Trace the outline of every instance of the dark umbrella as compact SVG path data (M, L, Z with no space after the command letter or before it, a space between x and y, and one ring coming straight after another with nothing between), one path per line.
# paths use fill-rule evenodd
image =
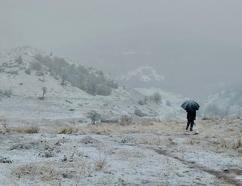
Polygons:
M189 101L185 101L181 106L184 110L189 111L194 111L199 110L200 105L196 102L193 100L187 100Z

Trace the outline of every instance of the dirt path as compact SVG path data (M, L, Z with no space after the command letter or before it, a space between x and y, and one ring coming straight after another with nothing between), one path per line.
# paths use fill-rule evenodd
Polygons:
M217 171L212 169L207 168L209 167L199 165L194 162L187 161L177 156L175 156L167 151L160 148L148 148L153 150L157 153L161 155L168 156L166 157L172 158L179 161L184 164L188 166L192 169L197 169L210 174L217 177L217 178L221 180L222 179L225 183L234 185L238 186L242 186L242 182L236 179L235 178L236 175L240 175L242 174L242 170L238 169L229 169L221 171Z

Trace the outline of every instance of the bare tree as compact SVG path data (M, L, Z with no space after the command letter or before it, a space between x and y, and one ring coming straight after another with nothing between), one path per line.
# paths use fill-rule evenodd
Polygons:
M157 92L152 95L152 99L156 104L160 104L162 100L162 98L160 94L160 93Z
M45 96L47 92L47 88L46 87L42 87L42 95L41 99L44 100L45 98Z

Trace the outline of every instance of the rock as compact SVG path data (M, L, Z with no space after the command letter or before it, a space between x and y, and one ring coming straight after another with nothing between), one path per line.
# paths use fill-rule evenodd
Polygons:
M86 137L83 138L83 140L82 138L80 142L86 144L92 144L99 143L99 141L89 136Z
M72 179L73 177L73 175L65 173L63 173L62 176L63 178L68 179Z
M229 173L230 172L229 169L224 169L223 172L225 173Z
M43 155L42 156L42 157L49 158L54 156L52 151L45 151Z
M175 174L179 177L185 177L183 174L179 173Z
M62 162L66 162L67 160L67 158L65 154L64 157L62 160Z

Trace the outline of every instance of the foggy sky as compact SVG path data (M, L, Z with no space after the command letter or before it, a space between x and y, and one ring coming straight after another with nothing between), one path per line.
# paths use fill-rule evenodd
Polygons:
M204 96L227 84L241 82L242 66L242 0L236 0L84 0L4 0L0 0L0 50L26 45L42 49L64 57L68 57L87 65L94 65L114 75L121 74L133 69L140 65L150 65L154 67L165 76L165 88L172 90L187 96Z

